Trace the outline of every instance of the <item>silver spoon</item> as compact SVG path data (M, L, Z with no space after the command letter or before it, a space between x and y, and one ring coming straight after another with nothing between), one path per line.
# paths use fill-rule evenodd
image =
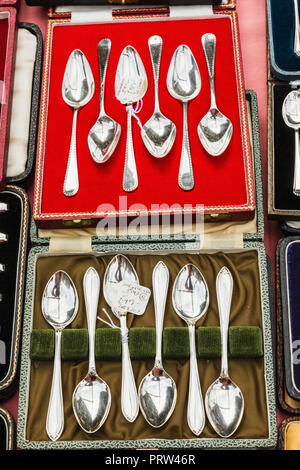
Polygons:
M73 110L73 120L70 147L63 189L64 196L73 196L78 192L79 184L77 160L76 139L77 117L79 109L87 104L94 94L94 79L88 62L84 54L80 50L76 49L71 54L68 60L66 67L62 85L62 95L64 100Z
M103 163L107 161L113 153L118 143L121 132L121 126L113 119L106 114L104 106L104 101L105 81L107 68L111 47L111 43L110 39L104 38L98 44L98 57L100 73L100 113L98 118L88 135L88 144L91 155L93 159L96 163Z
M159 74L162 50L162 38L159 36L151 36L148 42L152 65L154 78L155 100L154 112L152 116L144 125L141 131L141 136L146 147L150 154L157 158L161 158L167 155L171 149L174 143L176 135L176 128L175 124L161 113L159 103Z
M189 332L190 346L190 366L189 389L188 405L187 416L188 424L192 432L196 435L200 435L205 425L205 414L201 388L198 370L196 351L195 330L195 326L198 320L206 313L209 303L209 291L205 280L198 268L191 264L188 264L181 269L176 278L173 288L172 300L174 309L179 316L187 323Z
M299 13L298 0L294 0L294 10L295 24L294 43L294 51L296 55L300 56L300 28Z
M120 323L122 343L122 376L121 399L121 406L123 415L129 422L133 422L137 417L139 409L138 396L130 358L128 341L127 316L127 312L121 311L123 312L116 312L120 319ZM116 255L110 262L107 267L105 272L104 279L103 291L106 302L111 306L113 304L112 293L114 291L109 289L122 281L133 282L139 284L137 273L128 258L123 255Z
M192 190L194 186L194 177L189 139L188 120L188 103L199 94L201 87L201 79L198 67L194 57L189 47L185 45L181 45L176 50L172 58L167 77L167 87L170 94L176 99L183 103L183 136L181 157L178 181L180 187L184 190Z
M294 171L293 192L296 196L300 196L300 146L299 137L300 121L300 92L296 90L292 90L286 97L283 103L282 111L282 115L285 123L290 128L294 129L295 139Z
M149 424L155 428L163 426L168 420L172 414L176 403L177 395L177 391L175 382L167 373L164 369L162 363L162 341L163 325L169 281L169 274L168 269L164 263L161 261L154 267L152 278L154 301L156 326L156 355L153 369L143 379L140 384L138 393L139 395L140 407L144 417Z
M216 102L214 76L216 45L216 35L209 33L202 36L202 43L205 54L208 69L211 92L211 103L209 111L202 119L198 125L197 129L199 138L203 146L208 153L213 156L218 156L224 152L230 143L233 132L233 126L231 121L219 111Z
M125 161L123 177L123 187L124 191L129 192L134 191L138 186L138 180L132 134L132 117L134 114L133 104L141 100L144 96L147 90L148 85L146 73L144 66L140 57L136 50L131 46L126 46L121 54L118 65L115 80L115 93L116 97L122 104L126 105L127 117L127 135Z
M88 372L85 378L78 384L73 393L72 402L73 410L78 423L85 432L90 433L94 433L104 424L109 412L111 404L111 395L109 387L104 380L99 377L96 371L95 356L95 335L97 312L100 289L100 280L98 274L94 268L89 267L84 276L83 285L88 326L89 342L89 363Z
M207 415L211 425L220 436L226 438L231 436L237 429L241 421L244 410L244 401L242 393L238 386L230 379L228 372L228 354L227 349L229 321L233 286L233 281L232 276L228 268L223 267L218 274L216 284L217 296L220 320L222 347L221 372L220 376L208 389L206 393L205 403Z
M64 413L63 398L61 376L61 340L62 330L73 321L78 311L78 298L76 289L70 277L63 271L57 271L52 276L45 287L42 299L42 312L45 319L55 330L55 351L53 373L50 399L48 409L46 425L47 434L52 441L56 441L61 436L64 426Z

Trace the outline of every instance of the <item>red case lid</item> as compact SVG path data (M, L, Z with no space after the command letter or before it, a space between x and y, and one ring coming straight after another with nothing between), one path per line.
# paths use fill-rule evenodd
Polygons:
M16 8L12 7L13 6L6 7L0 4L0 188L4 187L5 181L6 169L8 148L7 148L9 132L11 103L10 94L13 82L13 75L15 55L15 38L16 16Z

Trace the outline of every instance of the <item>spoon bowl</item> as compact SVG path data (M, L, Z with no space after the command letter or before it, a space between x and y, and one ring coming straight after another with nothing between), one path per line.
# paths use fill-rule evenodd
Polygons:
M63 271L58 271L53 274L45 287L42 299L42 312L45 319L55 330L55 349L53 373L51 390L46 423L47 434L52 441L56 441L62 434L64 427L64 416L63 397L61 377L61 340L62 330L72 322L77 314L78 310L78 297L76 289L70 277Z
M201 87L201 79L199 69L195 59L189 47L185 45L181 45L175 51L170 64L167 77L167 87L170 94L176 99L183 103L183 134L182 147L178 180L179 187L184 190L189 191L194 188L194 180L192 160L189 140L188 117L188 103L192 100L199 94Z
M233 286L233 281L232 276L228 268L223 267L218 274L216 284L217 296L220 319L222 346L221 373L219 377L208 389L206 393L205 404L207 415L211 425L220 436L226 438L230 437L237 429L242 419L244 411L244 402L243 395L240 389L231 379L228 372L228 354L227 349L229 320Z
M168 420L172 414L175 407L177 396L176 384L172 378L164 369L162 363L162 340L163 324L169 281L169 273L165 264L161 261L155 266L152 277L155 312L156 334L156 355L153 369L142 380L139 387L139 398L141 411L147 422L154 428L158 428L164 425Z
M171 120L164 116L160 110L159 103L159 74L163 42L160 36L155 35L150 38L148 42L152 65L154 78L155 102L154 112L150 119L146 122L141 130L141 136L146 147L150 154L157 158L161 158L167 155L170 151L174 143L176 135L176 126Z
M206 313L209 303L209 291L205 279L197 267L189 263L181 269L176 278L173 288L172 299L175 312L187 323L189 331L190 349L190 366L189 389L188 405L187 416L188 424L192 432L196 435L200 435L205 425L205 416L203 400L199 376L196 352L195 331L195 326L198 320Z
M78 48L71 53L66 66L62 87L62 96L67 105L73 108L73 120L70 147L67 165L64 182L63 191L64 195L69 197L75 195L78 191L79 187L79 183L77 163L76 137L77 121L77 117L79 109L86 105L93 96L95 87L93 75L88 62L84 54Z
M120 320L122 351L122 375L121 398L121 406L123 415L129 422L133 422L137 417L139 409L138 396L130 358L128 340L127 317L127 312L113 312L117 315ZM105 300L111 307L113 304L113 297L114 287L120 282L125 281L139 284L139 280L135 270L128 258L123 255L116 255L110 262L105 270L103 290Z
M93 159L96 163L103 163L107 161L113 153L118 143L121 133L121 126L113 119L106 114L104 106L104 96L106 72L110 53L111 45L110 39L106 38L100 41L98 45L98 57L100 73L100 113L98 118L88 135L88 144L91 155Z
M197 128L199 139L206 151L213 156L219 156L224 152L230 143L233 132L233 126L231 121L219 111L216 102L215 91L214 74L216 45L216 35L209 33L202 36L202 42L209 74L211 93L211 105L209 111L201 120Z
M95 333L97 312L100 289L100 280L98 274L95 269L91 267L86 271L83 282L84 294L88 324L89 342L89 369L86 376L76 387L73 393L72 402L73 410L78 423L85 432L90 433L96 432L104 423L108 415L111 404L111 395L109 387L104 380L99 377L96 371L95 358Z

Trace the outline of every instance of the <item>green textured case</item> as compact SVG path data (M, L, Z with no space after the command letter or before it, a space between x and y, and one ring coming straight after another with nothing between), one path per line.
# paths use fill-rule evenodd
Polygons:
M82 441L29 441L25 439L29 385L30 359L30 341L32 326L33 283L34 279L36 255L49 252L49 239L38 238L34 223L31 228L32 241L34 245L29 254L27 275L26 300L23 328L23 335L19 397L18 430L17 440L19 448L32 449L128 449L146 448L185 449L199 448L206 449L246 449L275 448L277 440L276 409L275 390L271 304L269 293L269 280L268 261L263 242L264 227L259 136L257 101L256 92L247 90L247 97L251 107L256 188L257 204L257 233L244 235L244 250L256 250L258 254L261 282L261 291L264 335L263 339L265 379L268 411L269 435L267 439L237 439L205 438L162 440L155 439L128 441L110 441L106 440ZM186 237L182 235L171 238L162 236L150 240L147 236L131 238L123 237L116 237L101 243L95 236L92 241L92 251L103 253L119 253L128 251L135 252L141 256L144 252L164 252L168 251L187 252L199 252L200 241L198 236Z

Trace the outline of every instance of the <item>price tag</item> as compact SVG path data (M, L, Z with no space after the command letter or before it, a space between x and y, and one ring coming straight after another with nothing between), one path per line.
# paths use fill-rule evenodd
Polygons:
M111 307L112 309L117 311L120 310L128 313L132 313L136 315L142 315L145 311L150 298L151 293L150 289L135 283L131 283L124 281L122 281L110 287L111 290L110 297L113 301Z

